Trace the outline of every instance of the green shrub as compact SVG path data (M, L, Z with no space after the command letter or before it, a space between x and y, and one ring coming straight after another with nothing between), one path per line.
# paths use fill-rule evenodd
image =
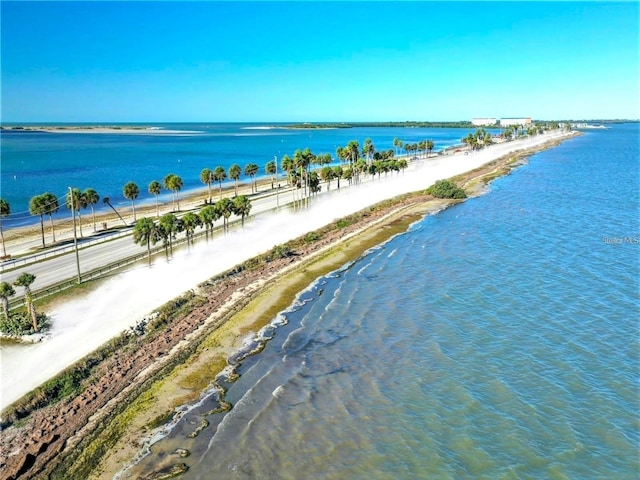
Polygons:
M29 335L35 333L33 329L31 317L26 311L11 312L8 319L3 316L0 317L0 332L8 335L15 336ZM38 314L37 317L39 331L46 330L50 325L50 319L44 314Z
M437 182L427 189L427 193L437 198L456 199L462 199L467 198L465 191L454 183L448 180L438 180Z
M338 220L336 224L337 228L341 229L344 228L348 227L350 224L347 220L343 219L339 220Z
M307 244L309 244L317 241L321 239L321 235L319 233L315 232L310 232L305 235L304 240Z

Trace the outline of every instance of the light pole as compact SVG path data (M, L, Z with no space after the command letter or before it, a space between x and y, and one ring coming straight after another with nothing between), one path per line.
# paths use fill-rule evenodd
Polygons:
M81 275L80 268L78 247L76 229L75 206L75 200L73 195L73 191L71 187L69 187L69 197L71 206L73 223L73 232L75 252L76 260L77 272L77 276L78 284L81 284Z

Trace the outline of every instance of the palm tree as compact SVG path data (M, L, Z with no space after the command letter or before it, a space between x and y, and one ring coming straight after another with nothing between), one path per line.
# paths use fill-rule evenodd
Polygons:
M259 166L254 163L250 163L245 166L244 173L251 178L252 188L252 193L256 192L257 194L257 184L254 179L259 170Z
M123 193L125 197L132 202L133 218L134 223L136 220L135 201L138 197L140 192L139 187L133 182L129 182L123 186Z
M80 237L84 236L83 235L82 231L81 214L80 209L87 205L86 204L82 193L79 189L75 188L70 192L66 196L66 204L67 208L78 214Z
M151 266L151 259L150 246L152 241L156 235L156 226L151 218L144 217L136 222L133 231L133 237L134 243L142 245L146 243L148 254L148 262Z
M271 188L274 189L274 178L277 173L277 165L275 161L270 161L266 164L265 168L265 172L267 175L271 175Z
M230 216L234 213L234 204L229 198L225 197L225 198L219 201L215 206L219 214L224 218L223 223L223 228L226 233L228 230L228 220Z
M324 166L320 171L320 176L323 181L327 182L327 189L329 192L330 188L330 183L334 176L334 172L332 168L328 166Z
M219 197L222 198L222 189L221 191L222 182L227 178L225 170L222 166L217 166L214 170L214 178L219 184Z
M241 216L241 224L243 228L244 226L245 216L248 216L252 207L250 199L245 195L234 198L234 210L235 214Z
M363 147L362 152L364 155L368 164L371 160L375 152L375 147L372 142L371 138L367 138Z
M35 307L33 303L31 291L30 286L35 280L37 276L25 272L20 275L14 282L14 286L20 286L24 288L25 301L25 305L27 310L30 314L32 319L33 328L36 333L38 331L37 314Z
M431 154L433 150L435 145L433 141L429 140L427 140L427 147L428 155L430 155Z
M15 291L10 283L4 282L0 282L0 300L2 304L2 309L5 319L9 320L9 298L15 295Z
M235 196L239 195L238 194L238 181L240 177L242 172L241 168L238 164L234 164L229 167L229 178L234 180L235 184Z
M343 171L342 167L338 165L338 166L333 167L334 178L338 179L337 180L337 188L340 189L340 180L343 176Z
M172 191L174 211L177 203L177 211L181 210L180 209L179 202L179 192L183 185L183 179L175 174L171 173L164 177L163 181L165 188Z
M199 215L202 224L205 226L206 230L207 238L210 231L212 230L214 222L220 218L220 214L214 205L208 205L200 210Z
M0 237L2 241L3 257L7 257L5 242L2 227L2 219L7 216L9 216L11 212L10 207L10 203L5 200L0 198Z
M399 153L403 148L403 142L397 137L393 139L393 144L396 149L396 155L400 154Z
M204 168L200 173L200 179L202 183L207 185L208 189L208 201L210 204L212 200L211 193L211 185L214 179L213 176L213 171L208 168Z
M181 223L177 217L172 213L167 213L160 218L159 223L159 227L161 228L163 235L165 235L169 242L170 249L172 255L172 242L178 232L181 231Z
M110 201L110 197L105 197L103 198L103 202L106 206L107 205L113 210L123 223L126 227L128 225L115 208L111 203Z
M200 217L196 214L192 212L189 212L182 217L183 227L186 234L187 242L188 244L189 242L193 243L193 239L195 228L202 225Z
M162 188L161 184L157 181L153 180L148 186L148 192L154 195L155 196L156 210L156 217L159 218L159 210L158 197L161 192Z
M294 167L293 161L289 156L285 154L282 158L281 163L281 168L282 170L287 172L287 181L289 185L292 185L291 173Z
M40 217L41 232L42 240L42 247L45 247L44 228L44 224L43 217L46 213L46 207L43 195L38 195L31 198L29 205L29 210L32 215L39 215Z
M83 195L86 203L91 209L92 213L93 231L96 232L96 225L95 218L94 205L97 204L100 198L98 194L94 189L89 188L84 191Z
M42 195L43 207L45 211L45 214L49 215L50 219L50 224L52 236L52 240L55 244L55 232L52 217L54 213L58 212L59 208L59 203L57 197L53 193L47 192Z

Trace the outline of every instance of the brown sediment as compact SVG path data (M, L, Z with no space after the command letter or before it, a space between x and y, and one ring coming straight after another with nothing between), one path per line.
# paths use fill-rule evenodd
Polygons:
M247 263L250 267L236 269L200 286L194 297L197 301L186 312L175 317L165 328L138 338L105 359L86 382L82 394L34 412L19 426L14 425L0 433L0 478L45 478L105 478L110 478L133 458L140 447L139 440L158 419L166 419L173 408L196 399L226 364L226 359L238 346L238 338L264 326L292 301L296 294L315 279L358 257L369 248L401 232L426 213L446 207L451 201L436 200L422 192L383 203L352 216L352 222L344 228L333 227L322 229L319 239L308 243L302 239L294 244L295 255L266 262ZM509 155L456 178L459 184L469 185L485 176L491 178L508 172L514 157L523 157L553 145Z

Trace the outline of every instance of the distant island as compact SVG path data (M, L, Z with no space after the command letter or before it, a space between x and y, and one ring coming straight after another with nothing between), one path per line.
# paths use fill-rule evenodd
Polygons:
M385 122L362 122L326 123L322 122L314 123L302 123L286 125L281 126L281 128L296 129L332 129L343 128L366 127L386 127L409 128L473 128L471 121L443 122L419 121L387 121Z

